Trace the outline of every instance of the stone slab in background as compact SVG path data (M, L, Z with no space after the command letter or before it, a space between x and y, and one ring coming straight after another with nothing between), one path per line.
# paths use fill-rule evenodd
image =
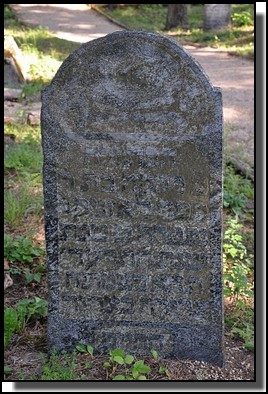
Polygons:
M5 59L4 62L4 86L8 88L13 88L18 89L16 88L21 88L21 83L17 70L14 60L11 58L9 59Z
M222 259L221 255L222 171L222 103L220 90L213 87L199 65L176 42L158 34L139 32L117 32L103 38L84 44L63 63L51 84L43 91L42 124L46 232L49 290L48 340L50 348L71 349L77 343L92 344L97 351L104 352L111 348L122 348L131 353L148 354L154 348L163 357L191 358L223 365Z
M4 100L12 101L16 101L20 98L22 93L22 89L6 88L4 88Z

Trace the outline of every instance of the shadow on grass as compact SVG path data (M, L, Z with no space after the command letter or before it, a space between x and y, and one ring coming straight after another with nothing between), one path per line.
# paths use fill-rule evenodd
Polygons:
M79 48L81 44L76 42L69 41L55 37L47 30L42 28L37 29L27 29L27 31L24 31L24 34L16 37L18 44L22 47L35 48L41 54L50 56L57 60L62 61L71 53L75 50Z

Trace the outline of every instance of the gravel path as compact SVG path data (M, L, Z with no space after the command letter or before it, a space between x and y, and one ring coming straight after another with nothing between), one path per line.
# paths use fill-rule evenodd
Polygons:
M195 57L204 69L214 85L222 88L223 92L223 98L225 130L225 154L227 158L232 157L246 168L253 168L254 164L254 65L253 61L247 60L227 54L216 49L205 47L201 48L188 45L183 46ZM122 29L95 11L82 4L11 4L12 8L17 14L19 19L25 23L30 25L48 27L57 37L76 42L85 42Z

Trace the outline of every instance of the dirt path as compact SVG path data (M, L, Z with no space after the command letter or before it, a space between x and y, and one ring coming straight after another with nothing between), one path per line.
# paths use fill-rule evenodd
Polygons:
M223 93L225 144L225 154L228 158L232 156L237 160L244 164L245 167L253 168L254 164L254 65L253 61L247 60L229 55L216 49L210 48L197 48L193 46L187 45L185 47L198 61L204 69L214 85L222 88ZM85 42L122 29L83 4L12 4L12 8L17 14L19 19L25 23L31 25L38 25L49 28L57 37L76 42Z
M84 4L12 4L10 5L21 21L28 25L46 27L59 38L75 42L86 42L101 37L118 30L122 30L122 29Z

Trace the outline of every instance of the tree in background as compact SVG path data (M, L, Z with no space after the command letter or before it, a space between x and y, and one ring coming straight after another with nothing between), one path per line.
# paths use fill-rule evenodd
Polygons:
M168 30L174 27L181 26L184 30L187 26L187 4L168 4L167 18L166 21L165 30Z
M230 24L231 20L230 18L231 14L231 4L205 4L205 16L204 29L207 30L215 30L227 27Z

